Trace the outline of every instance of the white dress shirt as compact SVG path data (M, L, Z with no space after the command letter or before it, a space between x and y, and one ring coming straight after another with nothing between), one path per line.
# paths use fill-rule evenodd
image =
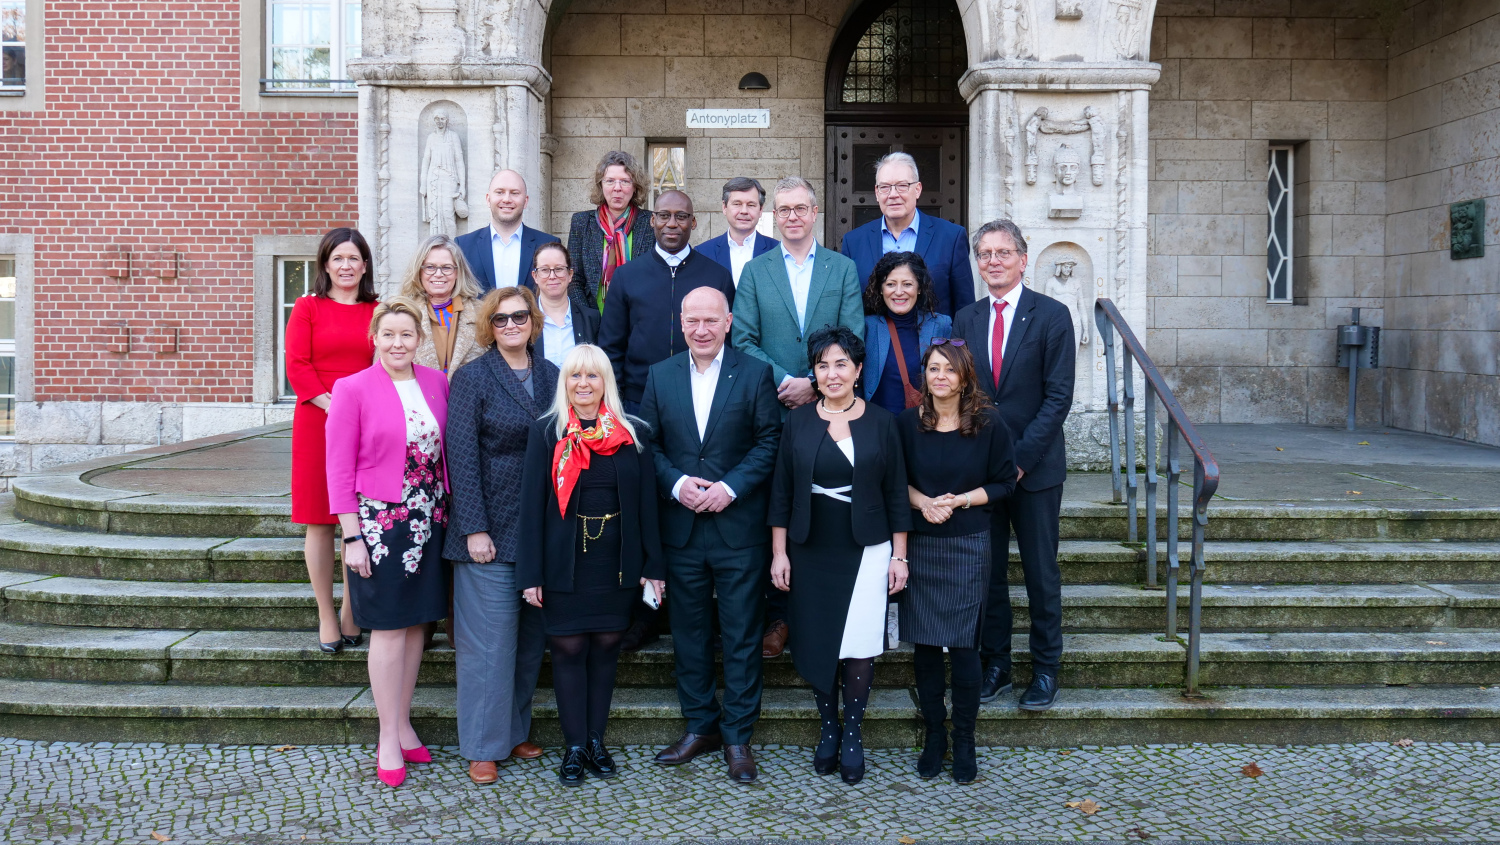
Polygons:
M736 244L732 232L725 235L728 243L733 283L737 287L744 266L753 256L757 233L753 231L745 239L744 244Z
M690 245L684 245L681 251L674 253L669 253L661 247L659 243L655 247L657 254L665 261L669 268L675 269L686 259L691 251Z
M795 258L783 245L782 249L785 266L788 276L800 330L805 331L806 312L818 244L814 241L803 264L798 265Z
M507 238L499 233L492 222L490 227L491 237L492 260L494 270L495 288L501 288L517 284L521 269L522 231L520 227Z
M566 356L576 344L571 307L564 311L563 322L555 323L552 318L543 311L543 335L544 357L559 368Z
M724 357L724 351L722 346L718 353L705 371L700 373L696 362L689 356L690 384L695 418L701 443L705 435ZM685 476L678 479L671 491L672 497L680 502L680 493L682 486L686 480ZM735 492L723 481L719 482L731 498L736 498Z
M987 358L991 358L991 350L994 335L996 312L995 305L1002 300L1007 303L1003 311L1004 329L1004 340L1008 348L1015 317L1016 310L1022 290L1025 286L1023 282L1016 285L1000 299L996 299L992 294L987 297L990 309L988 324L989 330L985 340L984 354ZM992 375L994 370L994 361L990 360Z

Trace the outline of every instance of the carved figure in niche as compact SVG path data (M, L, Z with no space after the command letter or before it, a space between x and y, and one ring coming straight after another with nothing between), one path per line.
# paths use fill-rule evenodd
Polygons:
M1027 146L1025 151L1026 181L1028 185L1033 185L1037 182L1038 165L1038 135L1042 122L1047 119L1049 112L1046 107L1039 107L1027 121L1025 127L1026 142Z
M1083 286L1074 273L1077 261L1066 258L1055 263L1053 275L1046 285L1044 293L1065 305L1070 313L1075 337L1080 345L1087 345L1090 341L1089 327L1085 315L1092 315L1092 303L1088 302Z
M1053 134L1070 135L1088 132L1090 140L1091 181L1096 186L1102 186L1104 182L1105 149L1104 144L1104 122L1094 107L1090 106L1084 109L1082 118L1074 120L1053 120L1047 107L1038 107L1026 123L1026 143L1025 156L1027 184L1036 185L1039 161L1038 134Z
M1055 19L1060 20L1078 20L1083 18L1082 0L1056 0L1056 6Z
M1090 163L1092 184L1097 187L1104 184L1105 151L1104 134L1104 122L1094 107L1090 106L1084 109L1084 119L1087 124L1090 135L1091 146Z
M447 111L440 109L433 114L434 129L427 137L420 173L420 190L423 200L423 221L430 224L429 235L442 234L452 236L458 234L455 217L467 219L468 213L465 182L466 166L461 142L456 134L448 130L449 118Z
M508 57L516 54L518 41L512 27L520 28L523 24L513 13L514 3L507 0L496 0L493 5L493 10L486 20L489 32L485 47L491 57Z
M1115 8L1115 19L1112 35L1112 41L1118 57L1124 59L1136 59L1139 55L1139 48L1142 32L1142 0L1113 0Z
M1081 164L1081 158L1078 152L1069 145L1065 143L1060 145L1054 155L1053 168L1057 193L1051 195L1049 205L1049 218L1076 218L1082 215L1082 198L1074 194L1074 189Z
M1485 199L1450 204L1450 258L1454 260L1484 257L1484 240L1483 236L1485 209Z

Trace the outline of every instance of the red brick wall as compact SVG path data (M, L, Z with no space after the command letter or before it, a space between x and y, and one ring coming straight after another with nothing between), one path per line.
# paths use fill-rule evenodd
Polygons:
M253 397L253 235L312 234L357 221L357 120L352 100L346 113L298 114L240 111L241 19L239 0L193 0L189 2L46 2L46 107L42 112L0 112L0 232L35 235L35 398L39 400L248 401ZM149 276L148 254L163 248L181 254L178 279ZM129 279L107 277L105 251L117 245L134 253ZM161 353L162 326L180 325L179 352ZM121 337L121 322L130 325L134 345L128 354L108 351Z

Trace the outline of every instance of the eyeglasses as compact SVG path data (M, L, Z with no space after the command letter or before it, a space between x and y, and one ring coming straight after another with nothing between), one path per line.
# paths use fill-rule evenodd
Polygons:
M572 270L567 267L537 267L532 271L536 276L544 278L559 278L565 276Z
M887 196L893 193L900 195L904 195L908 193L914 184L919 184L914 182L899 182L901 183L879 184L875 185L875 192L877 196Z
M496 313L489 319L493 328L503 328L509 323L513 323L518 326L523 326L528 324L531 317L530 310L523 310L507 314L505 313Z
M604 188L633 188L634 184L632 180L628 179L606 179L601 182Z
M431 264L424 264L421 269L428 274L436 276L445 276L455 274L457 269L456 265L450 264L439 265Z
M993 251L985 251L976 253L976 260L980 263L987 263L993 260L1003 261L1007 261L1017 255L1019 251L1008 249L1002 249Z
M675 221L680 224L686 225L694 219L693 213L682 211L677 212L663 211L653 212L654 219L658 222L664 224Z
M962 347L966 344L962 338L934 338L931 340L931 346L950 345L956 347Z
M806 205L798 205L794 207L780 207L776 208L774 213L776 218L784 220L794 215L799 218L807 217L813 212L813 207Z

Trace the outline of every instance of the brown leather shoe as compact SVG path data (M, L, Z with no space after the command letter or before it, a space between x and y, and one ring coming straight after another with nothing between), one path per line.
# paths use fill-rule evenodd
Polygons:
M529 741L523 741L514 748L511 752L511 757L527 760L539 758L544 754L544 749L537 745Z
M720 734L706 735L699 735L689 732L672 745L657 754L653 761L660 765L680 765L688 762L701 754L719 749L723 743Z
M763 638L762 654L763 658L774 658L779 656L784 652L789 635L789 631L785 621L777 620L768 627Z
M749 745L729 745L724 747L723 754L728 767L730 779L739 783L753 783L757 778L757 768Z
M468 773L470 778L473 783L482 785L496 783L498 775L496 763L492 761L470 761Z

